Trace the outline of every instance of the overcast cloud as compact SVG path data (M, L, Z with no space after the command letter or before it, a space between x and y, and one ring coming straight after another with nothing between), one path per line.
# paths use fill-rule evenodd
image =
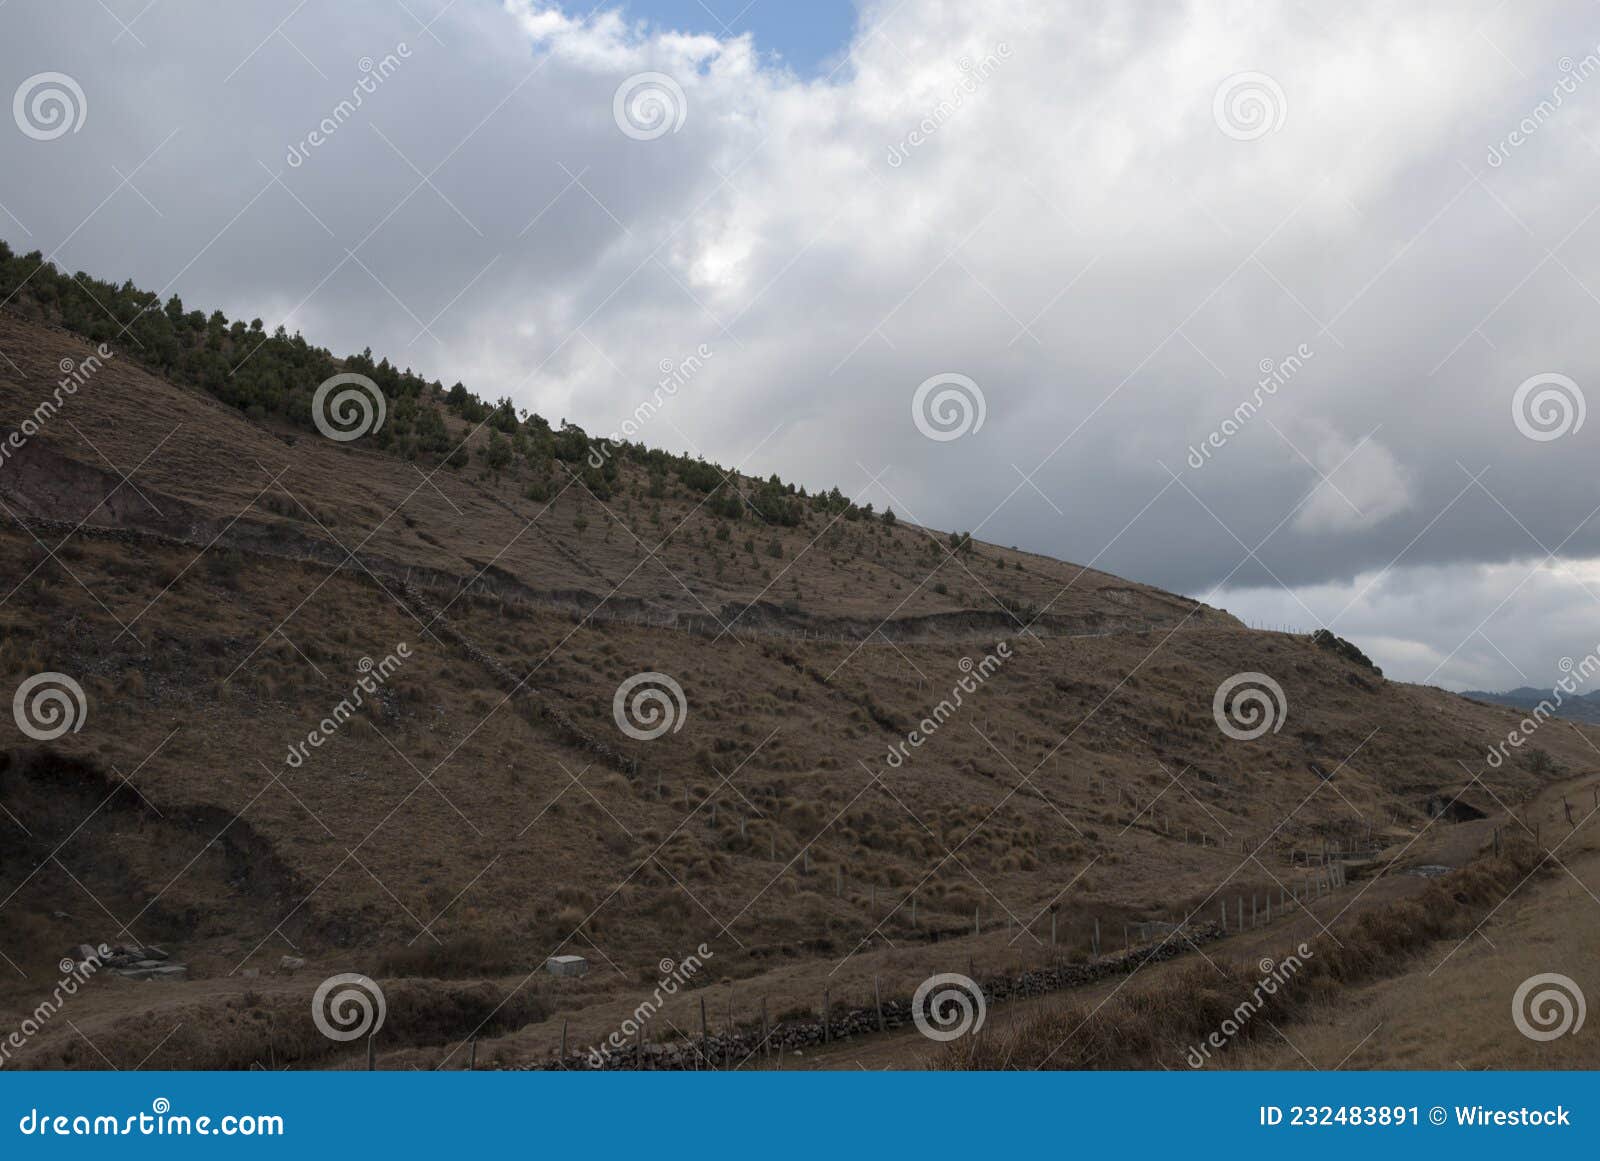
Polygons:
M709 346L707 366L641 433L644 441L847 492L930 524L1083 562L1212 600L1255 622L1332 628L1362 644L1394 676L1458 687L1546 685L1600 639L1600 494L1593 469L1600 422L1547 410L1543 426L1513 411L1519 384L1554 373L1595 395L1600 314L1600 25L1592 3L1267 4L868 2L832 76L797 78L751 40L659 33L615 13L526 2L12 0L0 9L0 97L47 71L70 76L87 108L80 130L42 141L0 121L0 237L61 263L300 331L339 352L369 346L421 371L604 433L619 426L659 378L658 364ZM917 385L940 372L969 376L984 396L983 426L953 440L929 440L912 420ZM626 79L647 70L672 77L668 132L619 129L613 99ZM348 118L335 109L390 54L394 67ZM339 121L320 145L304 145L326 117Z

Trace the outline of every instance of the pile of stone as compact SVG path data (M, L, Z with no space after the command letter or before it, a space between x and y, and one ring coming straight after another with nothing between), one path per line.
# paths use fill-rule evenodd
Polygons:
M167 951L158 947L133 944L101 945L97 948L87 944L81 944L71 950L70 957L80 965L97 964L96 971L134 980L180 980L187 977L188 966L173 960Z

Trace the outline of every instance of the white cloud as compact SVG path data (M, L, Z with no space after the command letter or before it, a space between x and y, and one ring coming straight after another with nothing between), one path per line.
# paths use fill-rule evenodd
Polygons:
M1273 588L1235 589L1216 594L1217 601L1250 624L1305 631L1322 625L1358 643L1391 678L1441 685L1453 689L1497 689L1526 685L1547 689L1560 679L1559 658L1578 660L1600 648L1600 558L1545 562L1543 555L1496 564L1401 567L1364 573L1344 582L1303 586L1293 593Z
M585 16L544 3L330 2L285 15L275 3L149 8L131 44L92 0L0 7L0 61L8 78L56 68L78 78L91 105L84 131L51 143L0 132L0 201L31 233L0 217L12 245L56 250L62 263L285 324L337 349L365 347L595 430L612 430L657 380L656 364L709 344L718 354L647 439L747 465L851 492L888 467L867 497L927 522L1060 554L1186 591L1282 581L1315 598L1391 561L1477 582L1540 543L1600 557L1600 537L1581 487L1600 428L1543 444L1521 438L1510 421L1510 394L1529 375L1555 369L1594 391L1600 370L1592 345L1600 229L1592 214L1600 85L1585 85L1498 168L1483 159L1561 75L1558 61L1594 48L1588 4L1502 5L1491 0L1266 7L1253 3L869 1L847 61L832 77L804 79L772 66L752 39L657 33L611 10ZM915 385L946 370L972 376L989 403L983 431L947 444L923 439L908 420ZM281 160L358 76L356 61L406 40L414 55L338 135L292 172ZM633 141L612 120L617 86L645 70L670 74L688 105L680 131ZM1212 118L1217 87L1241 71L1272 76L1286 102L1281 127L1249 142L1230 139ZM1316 356L1202 471L1184 468L1187 449L1236 411L1269 360L1308 344ZM1410 640L1407 621L1363 622L1374 639ZM1335 492L1263 420L1301 447ZM117 182L140 164L137 195ZM1157 462L1185 471L1179 489Z
M1322 482L1295 518L1295 528L1308 533L1330 532L1343 533L1369 528L1414 507L1408 472L1375 436L1352 442L1331 431L1324 431L1310 450L1302 452L1296 447L1295 456L1303 456L1321 473Z

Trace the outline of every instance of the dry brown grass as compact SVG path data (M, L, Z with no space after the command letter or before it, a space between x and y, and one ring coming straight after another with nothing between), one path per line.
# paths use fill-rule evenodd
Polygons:
M105 991L84 999L84 1030L97 1037L191 994L222 1005L255 988L270 998L288 982L241 979L289 954L390 976L495 977L508 989L555 951L589 954L597 970L553 997L563 1014L601 1026L657 961L708 941L744 1003L814 1004L825 977L867 993L874 968L907 977L978 954L997 962L1008 913L1028 929L1016 946L1038 956L1054 901L1067 954L1080 954L1097 917L1105 927L1181 914L1239 866L1240 847L1273 835L1262 864L1293 885L1288 853L1352 837L1352 806L1395 843L1423 830L1427 795L1454 786L1513 722L1512 714L1406 685L1359 686L1357 668L1293 636L1249 632L1215 610L1202 610L1180 631L1014 641L1016 653L904 767L885 769L885 754L993 644L999 615L974 576L1006 603L1044 605L1091 628L1179 622L1190 606L1154 589L988 544L953 562L916 527L843 523L808 550L826 521L757 535L750 520L720 542L716 522L675 482L654 497L643 474L625 474L608 517L593 500L569 491L542 518L518 482L447 470L423 486L411 464L250 423L225 408L118 363L73 400L72 422L116 463L133 464L181 423L138 484L175 522L234 530L213 550L74 535L53 559L23 530L0 525L1 648L0 690L47 669L77 675L91 699L88 724L53 747L104 782L125 774L151 809L101 810L87 788L48 805L52 786L17 763L0 772L0 802L29 825L0 844L0 947L30 978L0 969L0 1008L20 1011L68 944L122 933L171 943L195 971L187 992ZM775 608L796 599L809 628L957 612L944 626L891 646L742 633L720 639L630 621L728 613L758 596ZM37 475L0 474L8 505L75 520L110 490L94 453L63 424L37 440L53 457ZM1245 746L1228 741L1211 722L1210 697L1222 678L1245 669L1274 673L1290 696L1287 728ZM621 737L611 719L611 697L623 678L653 668L680 679L691 707L684 729L646 745ZM406 640L415 651L387 691L298 769L284 755L348 693L362 657L382 657ZM392 596L395 568L406 569L459 630L525 682L530 695L507 703L508 683L427 628ZM0 343L40 382L73 340L0 317ZM640 763L638 773L609 766L554 726L551 710ZM1494 794L1515 805L1545 783L1518 760L1487 776ZM585 620L575 589L604 596L642 560L636 536L661 552L622 583L605 616ZM1561 730L1546 745L1569 772L1593 756L1581 734ZM147 527L153 517L127 495L93 522ZM369 535L364 552L382 579L332 565ZM482 574L501 587L458 595L449 578ZM1309 767L1335 768L1361 745L1331 794ZM0 402L18 408L28 388L0 372ZM231 818L250 845L212 844ZM259 506L263 467L287 472ZM1273 890L1265 873L1236 881L1230 890ZM580 507L592 523L581 540L571 530ZM975 907L985 934L966 944Z
M1326 1008L1350 988L1402 971L1433 941L1464 936L1537 870L1552 873L1530 841L1509 845L1500 856L1484 856L1444 878L1435 880L1419 896L1361 913L1328 936L1313 938L1311 952L1289 977L1269 993L1259 988L1265 973L1228 964L1194 963L1151 987L1130 986L1097 1005L1068 1001L1030 1018L1001 1036L981 1033L957 1041L935 1058L936 1067L961 1070L1086 1069L1141 1069L1199 1067L1209 1058L1214 1067L1228 1067L1228 1053L1237 1054L1264 1039L1276 1039L1309 1013ZM1189 1050L1229 1023L1237 1026L1224 1047L1190 1059ZM1254 1007L1242 1020L1238 1012L1246 1002Z

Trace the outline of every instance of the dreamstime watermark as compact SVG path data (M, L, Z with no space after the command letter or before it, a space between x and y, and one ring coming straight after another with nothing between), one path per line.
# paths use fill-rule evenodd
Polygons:
M620 731L632 739L643 741L654 740L669 732L676 733L682 729L687 717L688 707L683 689L675 679L664 673L649 671L633 675L620 684L613 697L613 718Z
M930 1039L944 1044L969 1034L976 1035L982 1028L986 1018L987 1003L981 988L971 977L957 973L941 973L928 978L916 989L912 1001L913 1021L918 1031Z
M335 442L349 442L381 429L386 417L386 399L380 387L370 378L362 374L346 372L334 375L320 384L314 394L311 406L313 424L321 434Z
M650 141L680 130L686 121L688 103L684 91L673 77L662 72L648 71L631 75L623 80L615 91L613 99L613 119L625 136L637 141Z
M93 949L94 954L82 961L69 957L63 958L58 965L61 975L51 995L36 1006L0 1044L0 1067L4 1067L14 1054L24 1049L29 1041L62 1009L65 999L77 994L78 990L95 974L112 953L108 946L102 944Z
M637 1038L644 1027L659 1012L665 1001L675 995L703 968L706 961L713 957L713 952L702 942L694 952L676 963L670 958L663 958L658 966L662 976L651 995L638 1005L602 1043L589 1049L588 1060L592 1068L601 1069L614 1053L624 1050L629 1040Z
M1581 1031L1586 1015L1585 997L1579 985L1570 977L1556 973L1540 973L1525 979L1515 991L1511 1004L1513 1024L1524 1036L1534 1041L1549 1042L1568 1034L1575 1035Z
M1286 695L1279 683L1267 674L1252 671L1233 674L1218 686L1213 698L1213 717L1220 731L1233 740L1248 741L1259 738L1268 732L1278 733L1286 719L1288 707Z
M1275 995L1303 968L1304 961L1315 956L1308 944L1301 942L1294 951L1276 964L1269 958L1263 958L1258 965L1261 977L1250 995L1200 1044L1192 1046L1186 1051L1186 1061L1193 1070L1204 1066L1214 1052L1222 1050L1253 1018L1265 1006L1267 999Z
M1246 71L1233 74L1224 79L1215 92L1213 102L1213 118L1219 129L1227 136L1238 141L1254 141L1280 129L1287 119L1287 100L1281 87L1273 77L1263 72Z
M352 88L350 97L339 101L328 116L324 117L304 138L288 147L286 159L290 168L299 168L310 157L310 153L331 138L362 107L365 97L371 95L399 69L401 62L410 58L411 51L406 43L398 42L394 51L375 62L370 56L361 57L357 64L362 76Z
M1315 354L1307 344L1302 343L1288 356L1275 362L1269 358L1263 358L1258 365L1261 375L1250 397L1241 402L1228 417L1198 445L1189 445L1187 461L1192 469L1198 470L1211 459L1213 451L1222 449L1261 409L1267 398L1275 396L1280 388L1289 382Z
M48 742L79 731L87 717L87 699L81 685L68 674L52 671L32 675L22 682L15 692L12 705L15 723L22 733L35 741Z
M624 441L632 441L657 413L668 398L674 397L681 388L703 369L705 362L713 357L714 351L707 344L700 344L691 355L675 363L670 359L664 359L657 365L661 375L651 396L639 404L621 426L596 442L589 452L588 461L590 467L599 470Z
M986 417L986 399L978 384L968 376L951 371L928 377L916 388L911 401L912 418L917 430L928 439L940 442L948 442L980 430Z
M412 654L408 643L400 642L393 653L386 655L380 662L373 662L370 657L362 657L357 667L362 674L351 689L350 695L340 701L329 715L307 734L303 742L289 744L285 762L289 767L298 769L309 756L310 750L319 748L333 736L365 703L367 697L375 694Z
M976 663L966 656L960 660L959 667L965 675L955 683L949 696L938 703L904 739L889 748L886 759L887 766L898 769L910 755L911 750L919 748L932 738L963 704L963 694L972 694L1008 660L1013 656L1009 642L1001 641L995 646L995 650Z
M887 149L887 163L892 168L899 168L915 149L929 140L945 125L998 69L1001 63L1010 59L1013 51L1007 42L999 42L988 55L975 62L970 57L962 56L957 63L963 75L953 89L950 97L942 100L917 123L900 141L893 144Z
M1514 424L1524 437L1537 442L1548 442L1580 431L1586 418L1586 401L1583 391L1573 379L1561 374L1549 372L1532 376L1522 382L1513 394L1512 411Z
M49 141L80 130L87 118L87 102L84 92L75 79L64 73L50 71L35 74L25 79L13 93L13 115L15 123L24 135L36 141Z
M50 396L38 404L30 415L24 418L18 428L9 432L0 444L0 468L49 422L62 408L63 404L94 377L107 361L115 357L115 353L108 344L102 342L90 356L76 361L65 356L57 365L62 374Z
M25 1136L94 1137L284 1136L285 1130L284 1117L276 1114L227 1114L219 1116L171 1113L171 1101L164 1096L152 1100L151 1111L121 1116L102 1114L52 1114L32 1108L18 1120L18 1131Z
M1489 145L1485 162L1492 168L1499 168L1510 156L1512 152L1533 137L1564 103L1566 97L1576 92L1580 85L1600 70L1600 47L1575 63L1569 55L1558 60L1558 67L1564 75L1551 87L1550 96L1536 104L1500 141Z
M374 1036L381 1028L386 1018L386 1001L383 991L375 981L360 973L343 973L325 979L314 992L311 1003L312 1021L324 1036L334 1041L347 1042L366 1036Z
M1558 664L1564 675L1552 688L1550 696L1542 699L1508 734L1504 740L1491 747L1485 760L1491 768L1499 769L1514 749L1520 749L1545 722L1555 716L1569 695L1574 695L1583 684L1600 672L1600 643L1577 663L1569 657L1563 657Z

